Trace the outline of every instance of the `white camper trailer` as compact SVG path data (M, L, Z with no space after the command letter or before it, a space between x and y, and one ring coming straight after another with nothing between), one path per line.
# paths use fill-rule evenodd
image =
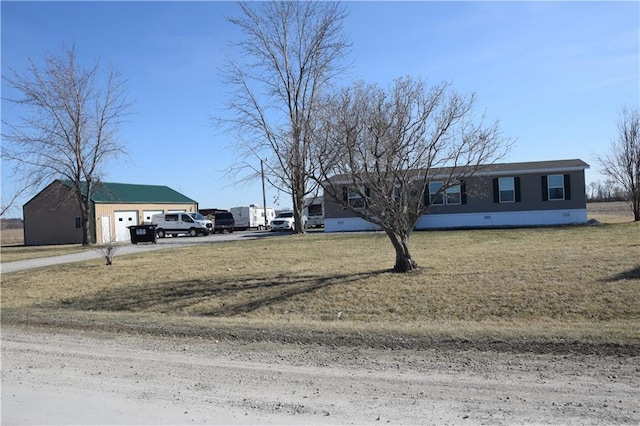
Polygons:
M265 209L254 204L247 207L232 207L230 210L235 220L235 229L240 230L256 229L261 230L266 229L265 224ZM273 208L266 207L266 225L275 217L275 212Z
M324 227L324 210L323 197L307 198L305 204L303 213L307 218L307 227Z

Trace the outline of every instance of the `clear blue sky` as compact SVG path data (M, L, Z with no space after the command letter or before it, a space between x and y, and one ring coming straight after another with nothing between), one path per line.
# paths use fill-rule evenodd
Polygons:
M517 140L515 148L506 161L528 161L579 158L592 165L587 174L587 182L602 179L593 155L606 153L616 133L616 123L621 106L640 107L640 2L345 2L350 14L345 23L346 36L352 44L350 78L386 85L398 76L422 76L434 83L449 80L458 91L477 93L479 111L485 110L487 117L500 120L504 134ZM224 106L225 87L221 84L219 68L230 41L238 39L239 33L224 17L239 15L239 5L228 2L1 2L2 75L10 67L23 70L28 56L38 60L48 53L59 53L63 44L75 43L79 58L90 63L99 57L103 64L113 64L128 79L128 96L136 102L136 113L119 133L131 157L110 165L106 180L113 182L167 185L198 201L202 208L227 208L262 202L261 182L235 187L225 180L222 171L235 161L227 146L233 141L213 128L209 117L218 114ZM276 208L290 207L289 197L267 187L267 204ZM3 162L2 173L3 198L15 189ZM6 121L15 118L13 106L2 100L2 116ZM13 95L3 80L2 96ZM21 207L10 216L21 216ZM20 205L34 195L28 194Z

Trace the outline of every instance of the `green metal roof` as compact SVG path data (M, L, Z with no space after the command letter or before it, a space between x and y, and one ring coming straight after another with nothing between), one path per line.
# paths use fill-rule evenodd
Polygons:
M196 201L174 190L167 186L130 184L116 183L100 182L96 190L91 198L95 203L197 203ZM71 181L64 181L65 186L71 187Z

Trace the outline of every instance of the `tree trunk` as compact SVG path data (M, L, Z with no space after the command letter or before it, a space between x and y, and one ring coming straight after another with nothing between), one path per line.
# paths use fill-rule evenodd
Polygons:
M306 226L303 216L304 205L305 183L304 178L297 173L296 172L292 181L292 198L294 217L295 228L294 232L297 234L302 234L306 233Z
M396 259L394 267L394 271L400 273L406 273L418 268L418 264L412 259L408 246L408 235L399 235L393 232L387 232L388 235L396 251Z
M88 205L83 201L81 207L81 214L82 236L83 234L82 245L87 246L93 245L93 238L91 226L90 215L90 205Z

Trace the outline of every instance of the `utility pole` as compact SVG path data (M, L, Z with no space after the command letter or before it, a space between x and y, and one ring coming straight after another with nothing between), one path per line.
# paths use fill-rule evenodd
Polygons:
M264 229L267 230L268 228L268 220L267 213L266 196L265 189L264 170L263 161L261 158L261 169L262 185L263 201L264 223Z

